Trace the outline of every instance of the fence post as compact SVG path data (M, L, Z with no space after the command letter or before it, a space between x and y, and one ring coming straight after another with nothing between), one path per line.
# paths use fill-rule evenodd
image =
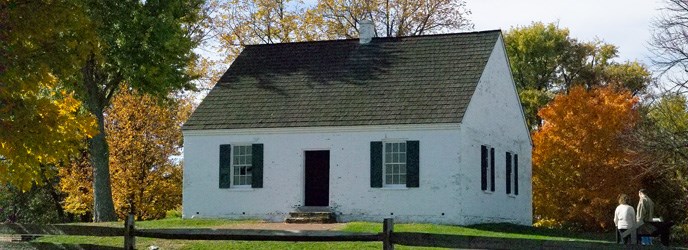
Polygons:
M127 250L134 250L135 248L135 236L134 232L135 228L134 221L134 216L133 214L129 214L125 222L124 244L124 249Z
M385 218L383 222L383 250L392 250L395 248L391 239L393 231L393 225L394 223L392 218Z

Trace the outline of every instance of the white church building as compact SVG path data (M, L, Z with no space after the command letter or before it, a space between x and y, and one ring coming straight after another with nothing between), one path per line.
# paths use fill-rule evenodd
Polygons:
M339 221L379 221L389 216L400 222L424 222L444 224L466 224L504 222L532 225L531 141L509 65L500 30L477 32L390 38L374 38L363 36L359 39L256 45L247 46L201 103L183 127L184 143L183 217L283 220L300 208L316 207L331 211Z

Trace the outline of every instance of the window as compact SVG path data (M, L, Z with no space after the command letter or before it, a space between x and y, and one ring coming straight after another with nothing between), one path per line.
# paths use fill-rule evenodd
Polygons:
M232 168L232 186L251 186L252 176L252 145L233 145Z
M240 144L236 145L226 144L222 144L219 148L219 188L224 189L234 187L240 187L263 188L263 144Z
M510 152L506 152L506 193L510 195L518 195L518 155Z
M393 188L399 187L416 188L420 186L420 142L411 140L407 141L398 140L394 141L371 141L370 146L370 188L394 187Z
M495 161L494 157L495 153L495 149L487 145L482 145L481 148L481 190L489 192L495 192Z
M401 185L406 186L406 173L407 175L406 166L407 161L406 152L406 142L385 142L383 151L384 153L383 161L384 169L383 167L384 185L389 186Z

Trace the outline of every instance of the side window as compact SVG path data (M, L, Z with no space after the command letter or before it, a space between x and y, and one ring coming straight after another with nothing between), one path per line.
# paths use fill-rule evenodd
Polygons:
M494 192L495 190L495 149L487 145L481 145L481 188L483 191Z
M518 195L518 155L511 152L506 152L506 193L512 195Z
M513 157L513 191L514 195L518 195L519 194L518 183L519 185L518 178L518 154L514 154Z
M505 177L506 183L506 194L511 194L512 190L512 183L513 179L512 170L512 156L511 152L506 152L506 158L505 156L506 162L505 161L506 171Z

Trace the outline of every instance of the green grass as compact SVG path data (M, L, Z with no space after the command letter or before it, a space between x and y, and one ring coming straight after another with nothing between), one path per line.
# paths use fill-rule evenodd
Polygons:
M560 230L545 229L503 223L499 224L483 224L464 227L456 226L425 224L394 224L394 232L414 232L471 236L526 239L568 241L607 242L615 240L613 233L604 234L598 233L576 233ZM354 232L381 232L383 226L379 223L361 222L353 222L346 225L343 231Z
M415 232L490 237L568 241L580 241L607 242L614 239L613 234L573 233L565 231L544 229L508 224L487 224L464 227L456 226L424 224L395 224L394 228L395 232ZM137 237L136 241L138 249L146 249L152 245L158 246L162 249L325 249L329 250L336 249L381 249L381 242L368 243L362 242L262 242L240 241L206 241L168 240ZM71 249L75 246L87 248L120 248L123 244L123 237L56 236L45 236L28 243L41 249ZM152 221L135 222L138 228L216 228L241 223L261 223L258 221L243 221L208 219L200 219L184 220L177 218ZM342 231L368 233L379 233L382 229L381 223L359 222L346 223ZM95 225L121 227L124 223L88 223L85 225ZM398 249L433 249L428 248L397 246Z

